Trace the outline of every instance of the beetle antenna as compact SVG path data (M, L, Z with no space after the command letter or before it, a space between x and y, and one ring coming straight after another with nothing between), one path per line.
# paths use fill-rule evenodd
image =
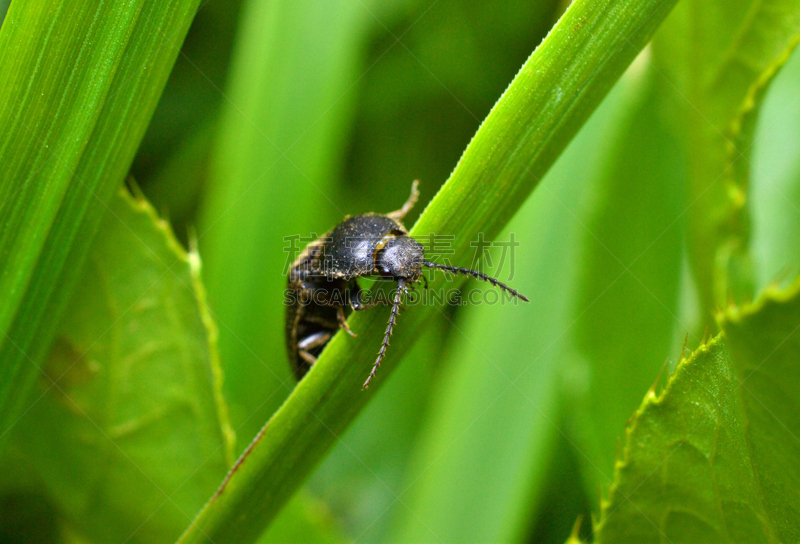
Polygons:
M363 389L367 389L371 381L374 377L389 344L389 340L398 315L399 315L399 307L402 299L401 294L405 288L405 281L401 278L399 280L394 303L381 347L378 356L368 377L363 385Z
M438 264L428 261L423 261L424 266L431 268L439 269L451 272L455 274L460 274L491 283L494 286L526 302L530 302L528 298L517 291L496 279L479 272L465 268Z

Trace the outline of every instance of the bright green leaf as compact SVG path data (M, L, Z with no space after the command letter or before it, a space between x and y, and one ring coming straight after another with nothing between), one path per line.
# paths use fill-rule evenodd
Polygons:
M14 432L15 442L38 472L51 499L69 522L95 541L167 542L175 539L215 489L232 459L233 441L221 392L221 372L216 354L216 329L207 312L197 253L186 253L146 201L133 199L123 190L113 199L44 369L46 376L38 379L37 400Z
M650 391L629 426L623 458L617 464L616 480L595 531L595 542L676 543L758 543L797 542L800 534L800 496L798 492L800 445L800 370L796 362L800 346L800 281L786 291L769 290L759 303L729 310L720 318L724 334L701 347L679 366L662 395Z
M624 1L598 0L574 3L527 62L483 124L448 181L427 208L412 231L412 235L453 234L455 258L463 254L479 231L493 238L509 220L646 42L675 3L668 0ZM253 542L283 503L288 499L370 398L374 390L360 391L360 386L371 365L386 323L388 309L377 309L352 316L350 326L360 334L358 339L336 335L314 367L265 427L263 437L230 480L224 490L210 502L183 537L182 542L201 542L209 535L215 542ZM397 362L410 347L432 309L417 307L404 313L393 339L392 358ZM388 359L376 383L377 388L391 369ZM430 285L434 289L443 285L442 273Z
M797 361L800 350L800 282L796 281L788 290L768 289L757 304L739 309L734 307L722 315L721 322L733 362L737 388L737 399L743 407L746 424L745 434L770 532L782 542L800 542L800 464L796 463L800 456L800 366Z

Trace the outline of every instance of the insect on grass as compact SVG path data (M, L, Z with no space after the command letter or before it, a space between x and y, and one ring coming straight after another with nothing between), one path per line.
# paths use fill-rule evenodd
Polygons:
M287 306L285 327L288 353L294 373L298 380L305 375L334 334L341 328L351 335L356 336L345 321L352 311L363 311L376 305L378 300L368 300L356 279L366 277L377 277L397 282L391 313L377 357L363 387L368 387L384 357L397 319L404 294L418 282L428 283L422 268L438 269L472 277L486 282L526 302L528 298L496 279L471 269L437 264L425 259L423 246L409 235L401 221L419 199L418 182L414 181L409 199L399 210L386 214L370 213L347 217L330 231L307 246L291 266L288 276L288 294L290 302Z

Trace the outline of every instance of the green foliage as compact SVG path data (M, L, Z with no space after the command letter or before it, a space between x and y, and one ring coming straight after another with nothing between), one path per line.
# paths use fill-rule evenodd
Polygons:
M233 440L221 391L221 372L216 352L216 330L206 310L205 294L200 281L200 262L197 253L187 254L176 242L165 222L158 219L148 203L130 198L124 190L113 198L67 311L37 387L36 401L15 433L18 451L37 472L52 499L71 522L96 541L158 542L175 539L219 483L232 459Z
M666 126L663 109L665 94L657 73L645 67L634 99L625 110L629 114L619 132L623 136L597 175L598 196L590 218L585 224L584 268L578 284L581 288L575 308L586 309L575 325L575 350L571 358L571 374L588 377L590 383L578 386L572 391L575 411L572 415L572 424L581 449L586 455L581 457L589 492L605 487L610 483L619 435L625 422L641 400L642 393L651 383L673 348L673 327L690 331L690 325L677 319L683 242L681 215L685 201L681 155Z
M800 280L800 54L790 55L800 33L800 0L683 0L646 48L674 0L545 0L537 2L237 0L104 3L15 0L0 32L0 258L0 542L78 542L173 541L230 542L563 542L578 517L571 542L789 542L798 541L796 360ZM311 372L297 387L284 357L284 269L307 237L327 231L347 214L397 209L414 179L421 179L422 198L405 222L437 261L429 235L453 236L446 259L497 276L532 298L530 304L491 304L496 291L478 282L432 274L431 290L461 295L461 302L404 305L387 357L369 391L360 391L387 323L387 308L358 313L350 321L359 338L336 336ZM688 346L702 346L659 388L658 379ZM116 193L130 169L146 196ZM518 247L481 253L480 240L503 242L513 239ZM251 443L251 453L233 466L235 456ZM209 294L199 281L200 254Z
M335 188L333 174L345 140L337 132L352 96L346 92L357 76L356 67L360 33L364 27L364 7L358 2L336 2L317 8L317 1L279 2L260 0L245 4L239 40L233 56L230 83L220 125L198 223L199 244L207 264L207 279L216 318L220 324L220 350L231 369L226 380L229 396L245 406L234 405L234 424L245 423L245 436L252 436L292 389L288 366L282 358L273 355L285 351L283 334L264 334L264 331L282 331L284 315L282 304L288 254L283 253L285 236L318 230L319 235L345 213L327 195ZM304 77L296 77L295 66L303 66ZM265 203L269 203L269 213L264 213Z
M689 248L693 270L697 277L701 303L707 316L730 300L752 300L755 289L752 258L749 252L750 220L747 206L751 151L758 110L767 87L800 39L800 3L796 0L689 0L682 3L659 34L657 62L665 77L677 92L674 96L677 110L682 112L679 130L688 150L689 224Z
M800 431L797 356L800 338L796 333L800 319L800 281L784 292L771 288L757 304L728 310L720 319L724 334L699 348L689 359L681 362L662 395L651 391L629 425L625 450L617 468L617 477L595 532L595 542L773 542L795 542L800 536L800 502L794 482L800 477L795 460L800 452L796 436Z
M538 182L541 177L669 11L671 3L657 2L613 4L597 2L573 5L530 58L487 118L463 155L454 172L411 230L411 235L454 234L453 251L461 255L479 231L493 238ZM370 397L351 385L367 373L384 328L386 312L353 315L350 326L361 334L357 341L343 335L336 335L313 368L262 430L247 457L183 536L181 542L195 542L209 537L216 541L251 541L271 519ZM405 317L406 325L396 333L394 353L401 355L413 342L413 332L421 326L429 308L419 308ZM601 20L588 17L588 10L608 8L609 16ZM442 284L442 275L430 282L433 289ZM375 320L376 313L384 318Z
M4 139L0 143L0 226L0 292L4 293L0 313L0 431L3 438L26 407L24 403L78 275L114 191L121 185L160 95L199 0L137 1L122 3L70 1L42 2L20 0L11 5L0 31L0 125Z

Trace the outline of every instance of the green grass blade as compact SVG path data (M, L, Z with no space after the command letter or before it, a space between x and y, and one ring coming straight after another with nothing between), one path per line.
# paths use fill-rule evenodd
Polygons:
M47 347L113 192L122 183L200 0L134 0L126 3L70 0L43 2L21 0L13 2L0 31L0 132L4 135L0 145L0 290L4 294L0 310L0 408L0 434L4 436L17 417Z
M233 440L221 391L221 372L216 351L216 329L208 314L200 274L199 255L186 253L148 203L133 198L123 188L112 200L104 220L44 368L46 375L37 381L37 401L14 431L12 443L40 476L48 496L61 515L92 541L162 542L175 540L233 461Z
M765 91L800 39L800 0L688 0L681 3L656 40L659 65L667 85L676 90L674 109L682 113L680 130L688 146L689 206L688 214L690 259L697 284L706 323L711 324L715 310L726 305L732 299L737 301L752 300L755 290L752 258L750 254L750 219L748 207L751 151L756 120Z
M510 240L510 232L523 244L496 266L503 268L484 271L493 276L500 274L523 293L533 294L530 304L512 306L480 305L455 322L451 335L454 344L437 377L421 447L402 489L402 508L397 508L394 530L390 537L372 532L372 541L415 542L510 542L523 540L536 517L547 475L552 471L551 451L565 430L561 386L574 381L563 365L571 351L575 283L579 277L585 225L597 204L602 169L612 148L608 143L626 127L631 106L635 104L641 76L629 74L623 77L543 180L545 187L533 194L497 240ZM514 266L514 278L505 277L510 263ZM484 288L472 283L466 291Z
M483 124L448 181L423 214L411 234L424 236L430 233L454 235L455 258L463 254L479 231L493 238L534 189L540 179L666 16L674 2L668 0L626 1L599 0L574 3L523 68ZM180 540L185 543L203 541L208 536L217 543L254 541L282 504L289 498L375 391L362 392L359 387L372 363L385 326L386 311L377 310L353 316L350 326L360 334L357 340L336 335L317 364L268 423L261 438L228 481L226 486L206 507ZM432 315L430 308L415 308L403 313L390 354L376 384L382 383L391 368L391 360L398 361L412 343L426 317ZM441 273L431 287L443 286Z
M426 324L426 329L404 358L411 363L400 365L383 387L381 394L370 403L341 437L308 482L307 487L326 502L344 521L347 526L357 528L354 537L359 541L387 541L392 509L407 477L411 458L419 441L420 429L429 413L431 392L444 386L439 377L446 363L444 345L451 325L446 314L442 313L431 318ZM384 426L390 421L392 433L375 432Z
M800 453L800 369L796 363L800 342L800 280L783 292L771 288L757 304L729 310L720 321L725 334L698 349L689 359L681 363L662 395L651 391L630 422L623 458L617 464L616 480L595 531L595 542L633 543L690 542L718 543L759 542L797 542L800 536L800 492L794 484L800 477L800 468L796 461Z

